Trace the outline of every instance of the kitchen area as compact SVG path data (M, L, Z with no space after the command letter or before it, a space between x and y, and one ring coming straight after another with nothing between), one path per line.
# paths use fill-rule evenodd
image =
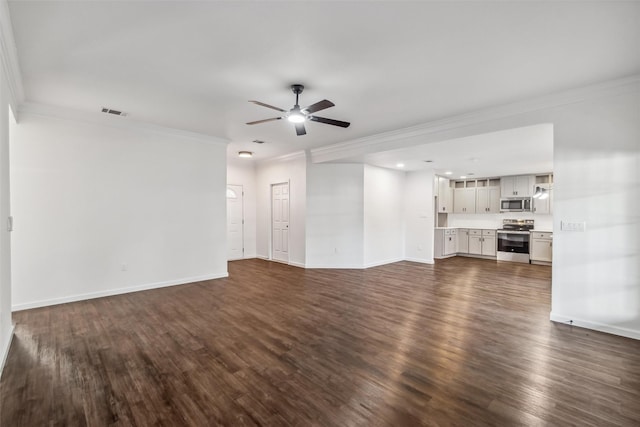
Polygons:
M549 172L521 175L481 178L462 177L456 180L436 175L434 180L435 208L434 256L435 260L457 256L475 257L500 261L550 265L552 261L553 239L552 231L553 223L553 174Z

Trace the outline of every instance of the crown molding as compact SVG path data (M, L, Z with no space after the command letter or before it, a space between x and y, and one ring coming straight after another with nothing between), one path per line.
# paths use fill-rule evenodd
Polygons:
M144 122L133 120L129 117L123 117L111 115L99 112L90 112L49 105L33 103L23 103L18 107L19 117L26 115L39 116L74 121L131 130L146 132L150 132L174 137L185 138L207 143L211 143L223 145L227 145L231 142L226 139L204 134L173 128L165 127Z
M307 150L303 150L301 151L297 151L280 156L270 158L257 161L257 164L264 165L274 163L279 163L291 161L301 159L307 159Z
M572 89L544 96L502 105L488 107L483 109L422 124L317 148L310 150L312 163L328 162L372 152L382 149L387 150L390 143L417 138L436 133L451 130L507 117L586 101L640 90L640 75L634 75L628 77L579 88Z
M11 108L17 115L18 107L24 100L24 93L16 47L7 0L0 0L0 61L2 64L2 72L6 77L9 94L9 101Z

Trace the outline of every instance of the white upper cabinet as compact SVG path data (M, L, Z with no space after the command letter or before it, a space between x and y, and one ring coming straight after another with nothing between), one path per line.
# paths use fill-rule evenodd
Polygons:
M454 197L454 213L476 213L476 188L455 188Z
M497 186L479 187L477 188L476 197L476 213L500 213L500 199L501 191L500 187L496 185ZM492 181L499 181L496 179L491 179L488 184L493 185Z
M531 175L525 175L521 176L510 176L501 178L501 198L530 197L533 195L533 188L535 180L535 177Z
M539 184L539 186L547 191L548 196L545 198L533 198L533 213L538 214L552 214L553 189L547 184Z
M453 212L453 188L451 188L449 179L442 177L437 177L438 183L438 213L449 213Z
M534 214L553 214L553 174L547 174L545 175L539 175L535 176L535 183L533 187L534 194L538 187L542 190L546 197L533 197L533 203L532 210Z

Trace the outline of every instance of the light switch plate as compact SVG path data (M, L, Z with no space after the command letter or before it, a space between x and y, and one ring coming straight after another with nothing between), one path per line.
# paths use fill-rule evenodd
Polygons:
M561 221L561 227L560 227L562 231L583 232L586 230L586 222L577 222Z

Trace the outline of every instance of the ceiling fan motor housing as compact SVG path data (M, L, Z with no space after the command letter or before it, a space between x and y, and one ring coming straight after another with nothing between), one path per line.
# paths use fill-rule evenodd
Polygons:
M296 97L295 104L291 110L287 110L254 100L248 102L285 113L281 116L272 118L250 122L246 124L251 125L278 120L285 119L295 124L296 133L298 136L305 135L306 131L303 122L310 121L346 128L350 126L351 123L322 117L314 116L313 113L335 106L332 102L325 99L303 108L299 106L299 96L305 88L300 84L294 84L290 87Z

